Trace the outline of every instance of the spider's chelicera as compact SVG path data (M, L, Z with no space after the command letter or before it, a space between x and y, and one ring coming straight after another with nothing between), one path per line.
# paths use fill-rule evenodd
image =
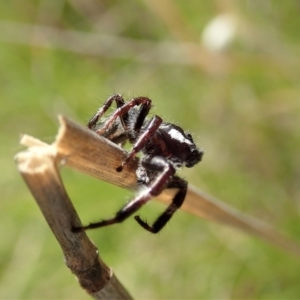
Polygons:
M123 221L134 213L152 198L158 195L166 188L178 188L177 192L173 198L171 203L167 208L156 220L152 225L142 220L139 216L135 216L135 220L145 229L153 233L159 232L166 224L170 219L176 210L180 208L185 198L187 190L187 182L179 177L175 175L176 169L185 166L189 168L200 162L203 155L202 149L198 149L193 141L192 136L177 125L165 122L158 116L153 116L149 121L146 118L151 108L151 100L146 97L136 97L126 103L120 94L115 94L106 100L104 104L90 120L87 126L98 134L122 146L128 141L134 145L132 149L116 171L121 172L124 166L139 152L143 154L136 172L138 184L143 187L133 200L128 203L121 209L116 214L113 218L90 224L86 226L73 228L73 232L78 232L88 229L96 228L118 223ZM112 115L102 121L101 118L115 100L117 108Z

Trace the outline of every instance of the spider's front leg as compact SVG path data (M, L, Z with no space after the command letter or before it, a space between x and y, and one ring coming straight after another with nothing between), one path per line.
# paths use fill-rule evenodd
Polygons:
M141 134L131 150L124 161L122 163L116 170L120 173L123 169L124 165L128 163L138 152L142 150L149 141L150 138L154 135L161 124L162 123L162 119L158 116L154 115L147 124L145 128L143 133Z

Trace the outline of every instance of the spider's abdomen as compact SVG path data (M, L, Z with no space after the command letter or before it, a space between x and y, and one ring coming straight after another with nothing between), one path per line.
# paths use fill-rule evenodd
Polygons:
M197 148L190 134L185 133L180 127L174 124L168 123L163 123L158 130L163 138L165 145L165 147L170 154L170 159L178 162L185 165L187 167L191 167L198 163L201 159L203 154L202 150Z

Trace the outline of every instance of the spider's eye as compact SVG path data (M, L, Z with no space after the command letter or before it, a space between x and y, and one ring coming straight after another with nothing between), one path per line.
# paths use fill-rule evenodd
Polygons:
M191 134L188 133L186 134L187 138L192 139L192 138Z

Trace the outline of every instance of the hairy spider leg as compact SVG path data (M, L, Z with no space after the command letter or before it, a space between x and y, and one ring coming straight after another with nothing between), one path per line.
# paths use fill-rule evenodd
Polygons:
M145 111L150 110L152 101L149 98L145 97L136 97L138 98L134 98L117 109L110 117L106 123L102 128L97 130L96 132L100 135L110 127L115 121L118 117L123 118L121 117L129 113L127 112L134 107L139 105L146 106ZM140 111L144 112L143 108L142 107Z
M152 233L156 233L160 231L167 223L172 217L175 212L180 208L185 199L185 198L187 191L187 182L179 177L175 176L174 175L169 183L168 182L167 188L177 188L179 189L172 200L171 204L170 204L164 212L156 219L152 226L147 223L147 222L142 220L139 216L135 216L135 219L143 228ZM151 169L151 165L147 165L148 168ZM155 167L156 170L156 164L154 167Z
M90 223L89 225L80 227L73 227L72 230L74 232L78 232L83 231L88 229L92 229L106 226L122 222L137 211L153 197L159 195L164 188L167 181L171 177L175 174L176 170L165 158L161 157L149 157L144 159L145 165L149 165L156 166L155 169L162 171L159 175L146 189L141 191L134 199L127 204L120 210L116 214L114 218L109 219L94 223ZM146 226L145 227L142 220L141 225L147 230L155 233L158 231L153 231Z
M139 110L138 115L135 122L134 127L134 131L135 131L139 132L142 127L147 116L148 115L151 108L151 104L151 100L149 99L150 101L150 102L149 102L142 104Z
M154 115L150 120L145 127L144 132L139 136L132 149L129 153L126 158L122 163L117 169L118 172L121 172L125 164L127 164L139 151L145 147L146 143L148 143L150 138L154 135L161 124L162 123L162 119L158 116Z
M107 99L103 105L97 112L89 121L87 127L90 129L94 130L98 121L105 113L112 104L113 101L117 102L116 103L117 108L118 108L122 107L125 103L124 99L123 98L120 94L115 94L113 95ZM124 114L122 119L121 120L123 127L124 127L126 122L128 118L128 114Z

